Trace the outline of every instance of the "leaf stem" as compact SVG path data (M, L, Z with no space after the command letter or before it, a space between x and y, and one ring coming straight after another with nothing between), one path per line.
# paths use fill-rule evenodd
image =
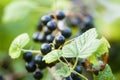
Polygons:
M67 64L60 60L60 58L58 59L63 65L67 65Z
M73 69L73 71L76 66L78 62L78 57L76 57L76 59L72 69Z
M72 70L72 72L78 75L85 80L88 80L84 75L80 74L74 70Z
M22 49L23 52L32 52L34 54L42 54L40 50L30 50Z

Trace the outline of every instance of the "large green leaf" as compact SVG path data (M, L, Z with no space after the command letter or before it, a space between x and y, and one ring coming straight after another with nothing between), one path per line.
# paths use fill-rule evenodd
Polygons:
M56 76L60 76L65 77L69 76L71 73L71 72L68 66L63 66L62 68L58 69L55 73Z
M94 80L116 80L113 74L112 75L111 67L110 69L109 65L106 65L105 69L102 71L100 71L98 76L94 75Z
M26 45L27 45L27 44L29 41L30 40L28 34L26 33L24 33L15 38L11 44L9 49L9 53L10 57L14 59L14 58L18 58L20 56L22 48Z
M75 41L73 41L73 42L67 45L66 45L62 48L62 52L63 52L62 56L67 57L74 57L78 56L78 51L77 46Z
M55 61L59 59L61 57L62 53L62 51L60 50L54 50L52 51L43 57L43 61L44 59L46 63L50 63Z
M110 49L110 46L107 40L103 37L101 38L102 42L102 43L98 48L92 55L88 57L88 59L92 64L97 65L98 65L98 61L97 57L99 57L104 54L109 52L108 49L109 47Z
M95 52L97 52L98 48L102 45L103 41L103 40L98 38L98 34L95 28L91 29L84 33L80 36L74 39L76 40L73 41L69 44L63 47L62 52L63 52L62 56L67 57L77 57L78 56L80 58L86 58L90 56ZM105 47L106 49L106 46Z
M19 1L17 1L13 2L7 6L6 5L5 11L3 17L3 22L12 22L22 20L27 16L31 14L33 14L33 12L35 12L37 7L38 7L37 3L36 3L32 1L24 0L25 1L21 0Z

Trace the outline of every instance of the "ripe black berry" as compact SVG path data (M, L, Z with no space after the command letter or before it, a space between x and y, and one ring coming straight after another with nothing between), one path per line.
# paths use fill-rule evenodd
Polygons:
M46 25L51 19L52 18L48 15L45 15L41 17L41 20L44 25Z
M52 43L55 37L55 36L51 34L46 36L46 41L50 43Z
M74 70L81 74L82 73L82 69L81 66L79 66L77 65Z
M36 66L34 61L32 60L31 62L27 63L26 64L26 70L29 72L34 72L36 70Z
M47 43L43 43L45 44L42 44L40 49L43 55L45 55L51 51L52 49L52 47Z
M35 63L38 64L39 69L43 69L46 68L47 65L44 60L43 62L42 59L43 57L41 55L37 55L35 58Z
M44 31L44 35L48 35L52 33L51 29L50 31L46 26L43 31Z
M32 59L32 53L30 52L26 52L23 54L23 58L26 62L30 62Z
M49 21L47 24L48 29L52 31L56 29L57 27L57 23L54 21Z
M60 35L56 37L55 40L55 46L57 49L60 45L64 44L65 40L65 37L61 35Z
M65 15L63 11L59 11L58 13L57 11L57 19L60 20L64 19L65 17Z
M34 72L33 75L35 79L40 80L43 76L43 75L42 71L38 70Z
M66 38L69 38L70 37L72 33L70 29L68 28L64 28L66 29L61 30L62 35Z
M85 22L83 26L81 26L81 31L84 32L94 27L94 25L91 19L89 17L88 20Z
M35 42L39 42L38 38L39 34L39 32L35 32L33 35L33 39Z
M37 26L37 30L40 31L41 31L43 27L42 23L39 23Z
M42 43L43 42L45 42L46 38L45 40L45 35L40 33L39 32L38 41Z

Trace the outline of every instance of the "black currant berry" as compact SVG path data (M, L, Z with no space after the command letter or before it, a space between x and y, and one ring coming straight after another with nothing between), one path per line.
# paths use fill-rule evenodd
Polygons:
M37 26L37 30L40 31L41 31L43 27L42 23L39 23Z
M52 33L51 29L50 31L46 26L43 31L44 31L44 35L48 35Z
M58 63L56 61L48 64L47 62L47 66L51 68L52 67L56 65L54 64Z
M46 40L48 43L52 43L55 37L55 36L51 34L46 36Z
M39 69L43 69L46 68L47 65L44 60L43 62L42 59L43 57L41 55L37 55L35 58L35 63L38 64Z
M66 77L62 80L73 80L71 76L67 76L69 77Z
M54 19L54 15L52 13L50 14L48 15L53 19Z
M41 20L44 25L46 25L51 19L52 18L48 15L45 15L41 17Z
M33 75L36 80L40 80L43 76L43 75L42 71L38 70L34 72Z
M79 26L81 22L80 18L76 17L73 18L69 19L68 18L67 22L69 26L74 27Z
M23 58L26 62L30 62L32 59L32 53L30 52L26 52L23 54Z
M77 65L74 70L79 73L81 74L82 72L82 70L81 66L79 66Z
M57 14L57 19L60 20L64 19L65 17L65 15L63 11L61 11L57 12L56 16Z
M26 70L29 72L34 72L36 70L36 66L34 61L32 60L31 62L27 63L26 64Z
M55 48L59 48L59 45L60 47L63 43L64 45L65 39L65 37L61 35L60 35L56 37L55 38Z
M94 27L94 25L91 19L89 19L83 24L85 25L81 26L81 31L84 32Z
M40 33L39 34L38 39L39 43L40 41L41 43L46 41L45 35Z
M64 28L66 29L61 30L62 35L66 38L69 38L70 37L72 33L70 29L68 28Z
M56 29L57 27L57 23L54 21L49 21L47 24L48 29L52 31Z
M52 47L47 43L43 43L45 44L42 44L40 49L43 55L45 55L51 51L52 49Z
M35 32L33 35L33 39L35 42L39 42L38 37L40 33L39 32Z

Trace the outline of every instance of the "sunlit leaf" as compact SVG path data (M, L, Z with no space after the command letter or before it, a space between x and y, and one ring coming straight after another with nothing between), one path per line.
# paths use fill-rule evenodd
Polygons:
M63 66L63 67L56 71L55 74L57 76L61 76L65 77L69 76L71 72L70 71L70 70L68 66Z
M112 75L111 67L110 69L109 65L106 65L106 66L104 70L99 72L99 75L95 76L97 75L94 75L94 80L116 80L113 74Z
M29 41L29 37L27 33L24 33L20 35L14 39L10 46L9 50L9 54L11 58L18 58L20 56L22 48L27 45L27 44Z
M61 57L62 53L62 51L60 50L54 50L52 51L43 57L43 61L44 59L46 63L50 63L55 61L59 59Z

